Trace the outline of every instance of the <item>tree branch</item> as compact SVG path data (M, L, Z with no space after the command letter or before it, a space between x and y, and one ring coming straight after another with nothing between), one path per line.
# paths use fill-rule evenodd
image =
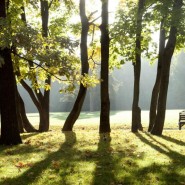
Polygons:
M50 72L45 68L41 65L33 61L22 56L15 52L12 52L13 54L24 60L28 62L36 65L36 66L41 68L49 74L57 79L57 80L62 81L72 81L70 80L62 80L62 79L58 77L54 74Z
M20 81L20 82L22 86L26 89L30 96L36 107L40 109L41 106L34 93L33 92L32 88L30 88L30 86L23 80Z
M90 25L94 23L94 22L100 18L102 17L100 16L99 16L90 22L89 23Z
M94 14L98 12L98 10L97 10L93 12L88 16L88 19L90 19Z
M49 10L53 2L53 0L51 0L51 1L48 6L48 8Z
M92 60L94 64L93 68L94 70L94 66L97 65L102 65L99 63L95 62L93 58L95 51L93 50L91 55L88 60Z

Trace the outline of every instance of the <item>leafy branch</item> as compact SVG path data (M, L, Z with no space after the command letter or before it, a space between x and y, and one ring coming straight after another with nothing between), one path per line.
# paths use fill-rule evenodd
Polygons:
M39 67L45 71L49 74L57 79L57 80L61 81L73 81L71 80L63 80L65 79L62 80L62 79L58 77L54 74L50 72L45 68L41 65L31 60L24 57L17 53L12 51L11 53L15 54L14 55L19 57L19 58L24 60L30 63L34 64L38 67Z

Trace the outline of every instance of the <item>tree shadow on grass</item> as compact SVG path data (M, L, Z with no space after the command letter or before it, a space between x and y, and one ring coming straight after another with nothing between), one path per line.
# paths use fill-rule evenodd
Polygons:
M128 185L137 184L142 184L146 185L154 184L151 178L156 178L154 182L160 182L157 184L172 185L185 184L185 174L179 173L183 171L185 160L185 156L173 150L170 145L166 145L151 135L139 133L135 135L144 143L156 150L160 154L166 155L170 162L157 163L158 158L154 156L155 161L145 165L144 167L139 165L138 161L143 160L144 154L146 152L137 153L137 143L133 143L129 144L129 138L122 143L117 143L115 140L110 142L110 135L101 135L99 141L97 150L86 150L86 145L82 142L80 146L82 148L77 148L76 141L76 136L74 132L65 132L65 142L63 142L58 150L53 152L49 152L46 157L35 163L27 169L20 169L27 171L22 171L19 176L12 178L0 179L0 184L5 185L49 184L64 185L81 184L86 185L113 185L124 184ZM92 172L93 174L93 179L88 181L83 180L88 178L88 174ZM94 172L89 166L93 165L95 164ZM176 138L171 140L177 143ZM114 142L114 148L110 147ZM93 145L97 145L93 140ZM86 164L91 164L86 168ZM76 165L77 163L81 163L80 165ZM73 175L76 178L72 179ZM79 181L72 181L79 179ZM23 148L19 149L23 151ZM90 183L83 183L88 182Z
M42 184L58 184L64 185L79 184L84 184L83 181L84 176L78 173L78 170L83 171L85 174L86 167L83 169L76 169L76 164L82 161L82 167L86 163L96 164L94 175L94 179L90 180L89 179L89 184L100 185L98 184L105 185L110 184L115 181L114 174L113 169L114 171L114 162L112 156L112 149L110 145L110 138L107 134L106 137L102 136L100 138L97 151L88 151L80 150L74 147L76 142L76 136L74 132L65 132L65 142L63 143L58 151L50 153L45 157L39 161L35 163L23 172L18 177L12 178L6 178L0 181L0 184L7 185L13 185L36 184L41 184L39 181L41 180ZM74 175L78 175L79 182L72 182L70 177ZM52 175L45 173L51 172Z
M170 142L183 146L185 146L185 142L182 141L171 137L169 136L164 136L164 135L160 137Z
M154 149L159 152L159 155L163 154L167 156L167 158L168 156L170 161L159 164L158 158L155 159L154 162L146 167L140 169L134 172L134 176L136 177L145 174L145 178L147 178L150 180L151 177L148 176L155 175L156 180L158 180L159 184L169 184L167 185L185 184L185 175L180 172L184 170L185 159L185 155L177 152L169 148L169 147L155 139L154 137L148 134L147 133L144 137L142 134L138 133L135 135L144 143L148 145ZM171 138L171 141L175 141L178 142L176 140Z
M111 142L111 138L109 134L100 134L100 137L98 145L97 154L98 154L95 171L94 174L93 185L108 185L115 182L114 171L114 164L112 154Z
M73 161L73 154L77 151L73 148L76 142L76 134L73 132L66 132L65 135L65 141L61 146L58 151L50 153L49 153L47 157L29 167L30 168L24 172L19 176L14 178L7 178L0 184L7 185L17 185L32 184L37 184L37 179L42 178L42 174L44 174L46 169L53 171L57 176L60 172L61 167L65 170L66 166L64 165L66 165L65 161L67 161L67 166L71 166L70 165ZM55 178L51 177L52 178L48 177L45 179L46 184L67 184L65 177L64 175L62 178L58 178L63 182L55 182ZM24 184L20 183L25 182ZM64 164L63 166L63 162L64 160ZM50 181L52 182L47 182Z
M7 149L11 147L10 146L0 145L0 152L2 152Z
M1 151L5 150L3 151L6 153L3 155L10 155L8 156L19 155L23 155L35 153L43 152L43 148L42 148L38 146L42 144L42 140L41 133L37 133L37 132L35 133L28 133L24 134L21 136L23 141L23 144L18 145L6 146L2 147L4 149L2 150ZM34 139L35 136L40 136L40 138ZM32 145L33 141L34 142L37 141L37 144ZM47 145L49 145L48 143ZM1 146L0 148L1 149Z
M21 144L19 145L7 145L9 146L5 145L0 145L0 150L1 152L5 150L12 151L10 153L8 152L10 155L15 154L17 149L18 150L19 150L18 152L20 152L20 150L19 149L21 148L25 148L25 145ZM37 132L33 133L26 133L22 134L21 138L24 140L29 139L27 138L33 137L39 134L40 133ZM26 147L27 149L32 147L29 146Z
M39 152L43 152L43 149L33 146L29 145L20 145L17 147L18 146L13 146L4 148L4 151L1 150L1 152L3 152L2 154L5 156L9 156L9 157L17 155L17 156L24 155L29 155L30 153L30 158L32 154L35 153L39 154Z

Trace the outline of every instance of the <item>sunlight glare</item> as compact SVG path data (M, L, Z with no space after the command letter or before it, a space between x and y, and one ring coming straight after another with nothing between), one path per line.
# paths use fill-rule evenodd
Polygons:
M92 1L88 1L86 4L87 8L87 11L91 13L97 11L96 15L97 14L99 17L101 14L101 1L99 0L90 0ZM120 0L109 0L109 23L113 23L114 21L116 11L119 1ZM101 21L99 20L96 22L98 23Z

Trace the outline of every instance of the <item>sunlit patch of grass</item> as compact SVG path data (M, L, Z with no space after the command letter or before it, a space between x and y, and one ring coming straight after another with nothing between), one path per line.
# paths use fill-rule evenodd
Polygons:
M131 125L131 121L132 113L131 111L111 111L110 113L110 117L111 127L121 127L125 129L130 129ZM77 126L83 128L81 129L86 129L86 125L95 128L97 131L99 124L99 118L100 112L98 111L96 112L81 112L80 116L76 122L75 127ZM167 110L166 112L166 116L164 128L167 129L178 129L179 112L183 111L181 110ZM51 112L50 115L50 121L52 125L58 125L58 126L64 123L66 119L69 114L69 112ZM142 124L145 130L147 130L149 119L149 111L143 110L141 112L141 118ZM26 115L28 116L28 118L32 124L38 128L37 125L39 121L39 117L38 113L30 113Z
M26 184L41 185L65 184L70 185L115 185L132 184L136 185L159 184L174 185L185 184L185 134L185 130L165 130L162 137L155 136L151 135L146 132L140 132L136 134L131 133L129 129L124 130L125 126L113 126L111 134L99 134L96 126L89 126L81 125L75 127L74 132L69 132L61 133L61 128L56 126L52 126L50 131L46 133L28 133L22 134L23 141L22 145L8 147L4 146L0 146L0 184L5 185L22 185Z

